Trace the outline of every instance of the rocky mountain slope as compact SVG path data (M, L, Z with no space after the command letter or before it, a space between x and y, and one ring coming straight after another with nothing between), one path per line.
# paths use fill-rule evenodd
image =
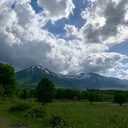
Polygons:
M45 77L49 79L54 83L56 87L68 88L79 89L93 88L108 89L123 89L128 88L128 80L123 80L115 78L102 76L98 74L94 73L89 73L71 74L64 75L62 74L58 74L51 71L41 66L34 66L23 70L16 72L16 76L18 83L19 86L24 87L35 87L40 80Z

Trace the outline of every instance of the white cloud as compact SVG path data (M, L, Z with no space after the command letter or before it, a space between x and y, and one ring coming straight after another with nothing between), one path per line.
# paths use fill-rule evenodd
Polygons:
M14 0L15 2L16 3L21 5L26 4L31 2L31 0Z
M117 72L116 76L121 79L128 79L128 70L121 69Z
M55 69L59 69L59 71L64 72L70 72L74 73L83 72L92 72L103 73L107 73L113 70L114 72L114 68L121 66L122 66L121 60L126 59L127 57L118 53L107 53L100 51L100 48L102 49L102 47L100 47L99 48L94 44L95 45L90 45L90 48L89 45L84 45L84 41L83 44L78 40L74 40L66 42L65 40L56 40L58 45L55 45L54 50L52 47L51 53L48 54L48 59L49 57L51 61L52 60L51 66L55 67ZM97 54L97 50L99 51Z
M117 53L91 53L93 54L88 54L90 55L86 56L85 61L81 61L83 62L82 65L86 65L86 67L83 66L85 71L90 72L104 73L108 73L112 71L113 70L114 72L114 68L115 68L121 65L121 62L120 61L128 57L125 56Z
M66 31L66 36L69 37L74 37L75 35L75 38L77 34L78 36L78 29L73 25L68 25L66 24L64 28Z
M128 37L127 33L128 31L128 22L126 19L127 12L127 8L128 4L126 4L127 2L127 0L121 0L123 1L117 0L108 0L104 1L102 0L98 0L94 2L93 2L92 6L84 9L81 14L83 19L84 19L87 21L85 25L81 28L81 33L86 41L86 43L104 43L105 45L116 44L121 42L127 39ZM125 32L123 31L125 28ZM90 0L91 2L92 4L92 1Z
M1 6L2 6L2 10L0 12L0 18L1 16L0 25L0 61L2 62L6 62L14 64L14 66L20 69L21 68L35 64L40 63L40 65L43 60L41 59L45 59L47 52L51 51L50 50L49 40L53 39L53 38L52 34L45 30L43 30L40 28L44 25L41 24L45 24L45 20L42 19L45 18L40 16L42 15L38 14L35 14L35 11L34 11L29 3L29 1L21 1L23 2L15 1L8 1L4 2L3 3ZM11 6L6 6L8 5L13 4L11 3L15 2L15 6L13 9ZM7 5L5 6L2 5Z
M125 59L127 57L118 53L106 53L105 51L109 49L109 43L113 43L113 45L119 42L128 38L128 27L126 18L128 13L124 7L126 7L125 2L127 1L123 0L119 3L117 0L115 5L111 0L108 0L108 2L101 0L94 1L92 8L82 12L82 19L88 20L83 27L79 29L74 25L70 24L71 25L65 24L64 28L66 31L66 37L58 37L44 28L44 27L50 19L53 23L54 22L63 18L69 18L70 14L73 14L73 10L75 7L72 0L42 0L38 0L38 4L43 8L43 11L37 14L35 12L30 4L30 0L25 0L21 1L17 0L2 0L0 7L1 7L0 14L0 62L6 62L11 63L18 69L25 68L34 65L39 64L56 72L84 72L88 72L107 73L113 70L117 67L122 66L121 60ZM15 3L15 7L13 8L9 5ZM113 17L117 12L119 13L117 16ZM112 15L110 14L112 10Z
M37 4L43 8L43 12L46 16L47 18L53 22L54 22L60 19L65 18L67 18L71 15L69 14L73 14L73 11L75 7L75 5L74 5L72 0L38 0L37 2L39 3Z

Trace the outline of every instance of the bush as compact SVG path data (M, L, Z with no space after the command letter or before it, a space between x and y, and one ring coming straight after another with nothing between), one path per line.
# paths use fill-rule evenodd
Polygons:
M47 114L45 108L41 106L35 106L31 108L28 112L31 116L33 118L37 118L35 119L40 118L44 118Z
M39 118L43 118L46 117L47 114L45 108L41 105L37 104L39 105L35 104L33 104L29 102L24 102L22 101L15 104L16 105L11 106L9 110L11 111L9 112L15 112L19 114L19 113L23 116L27 117L31 117L35 119Z
M54 128L68 128L69 126L68 122L65 120L60 116L52 116L49 120L49 124Z
M24 102L19 102L21 103L18 103L15 105L9 108L11 109L8 109L12 112L22 112L27 110L32 106Z

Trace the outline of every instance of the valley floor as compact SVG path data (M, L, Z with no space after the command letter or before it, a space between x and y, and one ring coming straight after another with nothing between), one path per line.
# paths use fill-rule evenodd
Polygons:
M49 104L46 106L47 116L45 119L41 120L33 119L29 117L26 117L22 114L17 114L11 113L8 111L11 105L12 106L13 105L15 101L13 102L12 103L12 99L10 100L5 100L0 102L0 128L18 128L18 126L23 125L27 126L29 128L51 128L53 127L49 126L45 123L44 123L48 118L49 120L52 116L56 117L60 117L68 124L65 128L111 128L128 128L128 104L123 104L123 106L121 107L117 104L112 103L108 102L92 103L83 101L79 102L75 101L53 101L55 102ZM24 102L36 102L33 100L27 100ZM58 128L60 127L55 127Z

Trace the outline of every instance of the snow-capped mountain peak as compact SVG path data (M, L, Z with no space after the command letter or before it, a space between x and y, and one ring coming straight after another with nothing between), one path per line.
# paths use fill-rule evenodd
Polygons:
M92 88L128 88L128 80L122 80L115 78L103 76L95 73L89 72L91 73L81 73L77 74L71 73L64 75L65 74L55 73L53 72L48 69L43 67L39 65L37 66L33 66L23 70L16 73L17 80L19 80L21 84L24 80L28 86L28 83L35 83L37 84L41 79L45 77L49 79L56 85L62 86L65 87L65 86L79 89Z

